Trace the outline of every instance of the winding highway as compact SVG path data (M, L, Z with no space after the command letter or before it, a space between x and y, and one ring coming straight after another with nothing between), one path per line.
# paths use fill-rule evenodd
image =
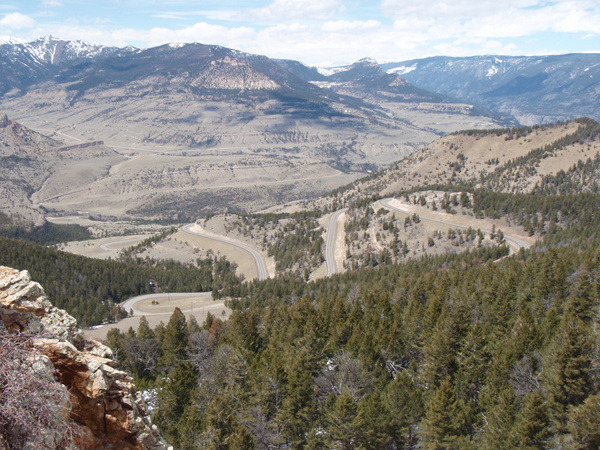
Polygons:
M182 230L187 233L233 245L251 254L255 261L258 273L258 280L264 280L268 278L268 272L265 260L261 254L255 249L245 244L223 237L218 236L211 234L194 231L191 229L197 224L189 224L182 227Z
M512 248L518 250L522 248L525 249L529 249L530 247L529 243L518 237L508 235L504 232L504 239ZM470 225L470 226L459 224L455 222L444 220L435 219L428 217L421 217L422 220L448 225L459 228L467 229L470 228L477 229L477 226ZM390 203L396 199L388 198L386 199L380 200L380 204L387 209L409 214L414 213L413 212ZM491 235L493 231L479 228L484 233Z
M337 272L335 257L335 243L337 235L337 230L338 220L340 216L346 212L347 208L344 208L333 213L330 219L328 228L327 233L325 255L326 264L327 272L327 276L331 276Z
M204 297L212 299L211 292L203 292L199 293L169 293L147 294L130 298L118 306L120 306L129 313L131 311L135 317L144 315L147 316L167 315L171 313L162 312L154 313L144 312L135 308L136 304L144 300L155 299L169 299L193 297L195 298ZM209 305L200 307L205 310L210 309L218 309L224 307L224 302L217 302ZM193 308L188 310L182 310L184 313L192 311Z
M105 251L119 251L123 249L121 248L112 248L113 245L115 245L132 242L130 243L132 243L137 240L141 241L147 238L145 237L133 237L135 238L123 239L125 240L114 241L107 243L102 244L98 247Z

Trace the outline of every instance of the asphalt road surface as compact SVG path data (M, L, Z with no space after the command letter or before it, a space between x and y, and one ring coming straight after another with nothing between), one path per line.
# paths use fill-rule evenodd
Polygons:
M164 313L166 312L151 313L140 311L135 308L135 304L143 300L160 299L169 299L193 297L206 297L211 300L211 292L203 292L199 293L163 293L142 295L130 298L121 304L119 305L127 312L133 312L133 316L140 316L167 315L171 313ZM200 307L206 309L218 309L224 307L224 302L214 302L216 303ZM191 309L189 310L182 310L184 313L193 311Z
M344 208L333 213L330 220L327 232L326 245L325 256L327 272L327 276L331 276L337 272L337 269L335 259L335 243L337 235L337 222L339 217L348 209Z
M183 231L187 233L204 237L210 239L233 245L246 251L252 255L255 261L258 273L258 280L264 280L268 278L268 272L265 260L259 252L253 248L245 244L234 241L225 237L221 237L210 234L206 234L193 231L190 229L196 224L189 224L182 227Z

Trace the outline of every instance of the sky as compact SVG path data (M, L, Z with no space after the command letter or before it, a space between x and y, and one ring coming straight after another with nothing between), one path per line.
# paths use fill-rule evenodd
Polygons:
M98 44L145 48L172 42L214 44L272 57L298 60L310 65L331 66L347 64L364 57L370 57L380 62L405 60L438 55L467 56L484 54L507 55L532 55L580 52L600 52L600 0L424 0L366 0L362 1L342 0L222 0L218 2L199 0L0 0L0 40L28 41L48 35L71 40L79 39Z

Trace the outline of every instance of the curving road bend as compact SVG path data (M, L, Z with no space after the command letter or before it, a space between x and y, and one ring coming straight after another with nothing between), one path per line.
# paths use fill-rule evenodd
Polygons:
M162 312L156 313L143 312L135 308L135 304L143 300L156 299L162 299L166 298L171 299L175 298L200 297L207 297L212 298L212 292L199 292L194 293L168 293L148 294L132 297L118 305L128 312L132 312L134 316L149 316L168 315L169 313ZM203 310L224 308L224 302L217 302L210 305L201 307ZM182 310L183 313L192 312L192 308L187 310Z
M99 248L105 251L119 251L123 249L121 248L112 248L113 245L117 245L130 242L132 243L137 240L141 241L145 239L145 236L144 238L134 237L136 238L131 238L117 241L113 241L108 243L100 244Z
M327 272L327 276L331 276L337 272L335 257L335 244L337 233L338 220L340 216L346 212L347 208L344 208L333 213L330 219L328 228L327 233L325 255L326 264Z
M518 250L522 248L525 249L529 249L531 245L518 237L507 235L504 231L504 238L511 248ZM448 225L455 227L466 229L470 228L477 229L477 226L467 226L450 221L434 219L429 217L421 217L422 220ZM391 204L389 203L395 199L389 198L380 200L380 204L387 209L409 214L413 212ZM479 228L482 232L491 235L493 231Z
M258 280L264 280L268 278L268 272L265 260L259 252L253 248L245 244L223 237L218 236L211 234L199 232L190 229L197 224L189 224L182 227L182 230L187 233L203 237L225 243L233 245L251 254L255 261L258 273Z

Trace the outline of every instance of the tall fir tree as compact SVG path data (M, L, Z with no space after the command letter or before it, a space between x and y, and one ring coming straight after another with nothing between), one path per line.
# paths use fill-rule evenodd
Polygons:
M179 362L185 360L186 354L186 349L188 342L188 329L185 316L179 308L175 308L166 327L165 327L161 342L162 354L162 358L161 362L163 367L170 368L176 367Z

